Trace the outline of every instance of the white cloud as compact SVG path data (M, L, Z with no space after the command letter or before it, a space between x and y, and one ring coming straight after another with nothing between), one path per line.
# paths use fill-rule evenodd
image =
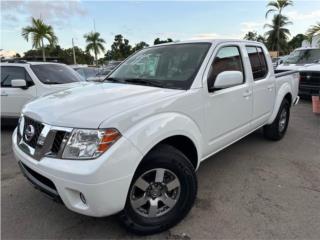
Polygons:
M314 20L312 19L316 20L314 21L319 20L320 16L320 10L316 10L311 12L306 13L302 13L297 11L289 11L285 14L290 18L288 19L297 20Z
M250 31L257 31L257 32L261 29L263 28L264 22L242 22L241 25L241 32L246 33Z
M190 38L191 40L196 39L210 39L219 38L220 35L216 33L199 33L201 34L197 34L193 36Z
M242 34L228 34L210 33L200 33L198 34L194 35L188 39L190 40L194 40L211 39L241 39L243 37Z
M7 23L10 23L18 21L18 18L23 18L27 17L30 18L30 16L43 19L46 23L53 24L60 26L68 23L69 19L74 16L84 16L86 13L86 8L85 10L79 1L28 1L25 0L21 1L4 1L1 6L2 8L2 20Z

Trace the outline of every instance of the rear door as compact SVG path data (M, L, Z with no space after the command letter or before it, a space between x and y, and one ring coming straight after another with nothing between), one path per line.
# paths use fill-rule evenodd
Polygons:
M274 76L268 68L267 59L264 50L261 46L246 46L246 50L248 55L251 67L251 71L250 76L253 80L252 91L253 89L253 116L252 127L255 128L260 126L266 123L272 113L275 99L275 95L276 89Z
M36 97L36 88L32 80L24 67L16 66L1 66L1 116L6 117L17 117L19 116L23 106L34 98ZM23 89L24 88L15 88L11 86L11 81L15 79L22 79L26 80L27 84L27 88Z

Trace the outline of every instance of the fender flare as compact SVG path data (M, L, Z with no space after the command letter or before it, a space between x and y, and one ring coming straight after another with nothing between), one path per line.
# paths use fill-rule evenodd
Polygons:
M269 119L267 124L271 124L273 122L277 115L281 104L283 100L288 93L292 96L292 89L289 83L284 83L286 84L281 85L280 90L279 88L278 93L275 102L274 106L273 111Z
M198 164L197 169L200 162L202 151L203 142L202 135L200 129L196 123L192 119L185 115L179 113L173 112L168 112L164 113L160 113L147 118L143 120L126 131L123 135L128 140L139 150L143 157L136 163L136 168L142 160L145 155L155 146L162 141L170 137L177 136L184 136L188 138L192 141L195 146L197 153L198 158L197 160Z

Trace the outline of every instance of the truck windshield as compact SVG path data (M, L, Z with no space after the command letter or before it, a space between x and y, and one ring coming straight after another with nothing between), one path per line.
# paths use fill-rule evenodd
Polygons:
M69 67L62 64L40 64L38 65L32 65L30 66L33 71L37 77L42 83L47 84L63 84L83 81L82 77L74 70Z
M144 49L135 54L129 58L116 69L106 80L115 81L130 84L136 84L179 89L189 89L201 65L211 44L209 43L187 43L185 44L175 44L160 46Z
M315 63L319 63L320 59L320 49L306 49L304 50L296 50L289 55L289 56L284 63L291 64L304 64Z

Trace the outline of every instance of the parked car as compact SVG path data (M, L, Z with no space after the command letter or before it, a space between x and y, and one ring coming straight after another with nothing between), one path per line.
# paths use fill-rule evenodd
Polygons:
M104 81L107 76L122 62L120 61L112 61L105 67L101 68L100 67L98 72L95 76L91 76L88 80L90 81L94 81L99 82Z
M62 201L70 210L86 215L100 217L118 213L121 221L129 230L139 234L149 234L162 231L171 227L185 217L193 205L197 194L197 182L196 171L202 161L263 126L265 136L272 140L280 140L285 134L288 126L291 106L298 102L298 74L292 71L275 74L267 49L260 42L227 40L201 40L158 45L143 49L129 58L107 77L106 82L81 88L75 88L36 100L24 107L18 128L14 132L12 139L14 153L25 176L42 191L58 201Z
M313 95L319 95L320 89L320 48L300 48L292 52L286 60L282 64L277 67L276 71L279 72L290 70L296 70L300 72L300 76L299 95L303 97L309 97Z
M9 62L0 64L1 72L1 119L14 118L18 118L22 108L26 103L39 97L51 93L62 90L81 85L83 84L80 76L70 68L64 64L36 62Z
M79 66L75 65L71 67L82 76L84 80L89 81L93 78L97 76L101 70L99 68L91 67Z
M275 57L277 58L272 58L272 61L274 69L278 68L276 67L278 66L284 62L288 57L288 55L284 55L286 56Z

